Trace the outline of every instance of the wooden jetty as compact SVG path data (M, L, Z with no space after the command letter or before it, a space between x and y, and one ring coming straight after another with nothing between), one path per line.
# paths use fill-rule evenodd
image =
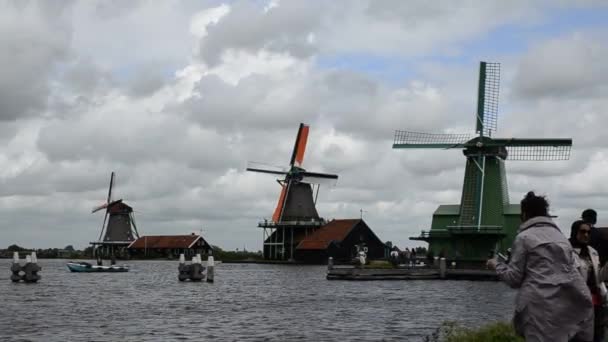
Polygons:
M445 276L441 277L440 270L431 268L406 268L384 269L363 268L349 267L336 267L327 271L327 279L330 280L425 280L465 280L488 281L498 281L495 271L489 270L457 269L452 269L446 270Z
M437 267L429 266L422 267L418 266L411 267L379 268L375 268L355 266L334 266L331 260L328 265L327 280L353 280L358 281L381 280L464 280L487 281L499 281L495 271L483 269L469 269L447 268L444 260Z

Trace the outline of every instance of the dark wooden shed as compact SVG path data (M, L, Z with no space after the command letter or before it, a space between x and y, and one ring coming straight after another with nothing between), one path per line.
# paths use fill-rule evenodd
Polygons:
M148 257L158 257L177 258L181 254L185 254L186 258L199 254L206 255L213 249L202 236L194 234L190 235L176 235L154 236L143 236L131 243L128 247L129 252L131 256Z
M367 253L368 259L380 259L385 257L385 245L362 219L341 219L331 221L302 240L296 248L295 257L297 262L322 264L326 263L330 255L336 262L349 262L354 258L357 252L357 245L364 245L368 251Z

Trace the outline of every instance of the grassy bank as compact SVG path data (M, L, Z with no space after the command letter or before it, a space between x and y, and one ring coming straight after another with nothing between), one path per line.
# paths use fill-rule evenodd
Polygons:
M516 334L510 323L502 322L492 323L476 329L464 328L453 322L446 322L439 327L434 333L426 337L423 341L426 342L524 342L524 339L516 335Z

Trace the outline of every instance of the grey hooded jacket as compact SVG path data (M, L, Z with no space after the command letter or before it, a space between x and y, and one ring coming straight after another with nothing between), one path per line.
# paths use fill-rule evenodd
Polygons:
M520 227L512 247L512 254L509 264L499 262L495 268L499 278L513 288L519 289L516 299L513 323L516 331L528 341L550 341L554 342L567 341L575 337L583 341L593 341L593 311L590 292L577 268L576 257L570 243L549 217L535 217L523 223Z

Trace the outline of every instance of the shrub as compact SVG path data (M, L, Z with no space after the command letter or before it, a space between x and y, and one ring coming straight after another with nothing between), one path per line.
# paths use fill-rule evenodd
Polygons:
M427 342L524 342L524 338L518 337L510 323L500 322L490 324L476 329L464 328L453 322L445 322L434 332L429 336L425 337L424 341Z

